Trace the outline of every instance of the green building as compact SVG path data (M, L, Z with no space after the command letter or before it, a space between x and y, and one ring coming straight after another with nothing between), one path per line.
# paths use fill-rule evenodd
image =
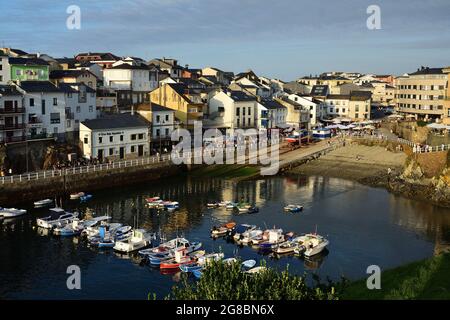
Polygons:
M32 80L37 81L49 81L49 66L47 62L41 59L33 58L9 58L10 69L11 73L11 81L28 81Z

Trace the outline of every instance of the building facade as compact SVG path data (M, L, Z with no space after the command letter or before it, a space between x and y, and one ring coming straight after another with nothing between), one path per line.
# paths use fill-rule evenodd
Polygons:
M3 143L7 144L12 143L26 141L26 125L25 110L22 104L23 102L23 97L22 93L18 91L16 87L12 85L0 85L0 144Z
M79 139L84 159L96 159L100 161L112 161L120 159L134 159L149 155L150 136L149 131L150 124L143 118L139 115L129 114L115 114L96 119L84 121L80 123Z
M445 114L444 109L444 99L446 92L448 77L444 72L442 68L427 68L423 67L417 71L408 75L402 76L395 79L396 94L395 95L396 110L401 113L413 115L417 119L428 121L429 120L443 119Z

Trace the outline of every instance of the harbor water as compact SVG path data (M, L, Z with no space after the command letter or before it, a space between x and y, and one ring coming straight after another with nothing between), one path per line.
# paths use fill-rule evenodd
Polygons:
M317 274L323 281L328 277L337 281L343 276L351 280L365 277L368 265L378 265L382 270L432 256L436 252L446 248L450 243L450 210L392 195L383 189L373 188L346 180L316 176L306 177L295 175L240 182L233 182L228 180L179 177L127 187L104 190L94 193L93 199L83 205L78 201L64 200L64 209L93 212L97 215L110 215L113 221L161 232L169 239L176 236L183 236L192 241L202 241L205 251L223 251L226 257L238 256L244 259L266 260L267 264L281 270L289 266L289 272L296 274ZM155 293L159 299L164 297L181 278L181 273L163 274L158 270L141 263L138 255L120 255L109 249L99 250L90 247L79 237L62 238L49 234L36 227L36 217L45 216L48 209L34 209L28 204L23 204L29 214L19 218L0 221L0 299L147 299L148 295ZM297 233L317 232L330 240L328 250L317 256L308 259L292 256L278 257L262 254L250 247L239 247L222 239L210 239L210 227L230 221L253 224L266 228L277 227ZM234 213L223 208L207 209L206 203L221 200L249 201L259 207L259 213L249 214ZM154 196L180 202L180 210L173 212L160 212L146 208L144 198ZM81 271L81 289L68 290L66 283L68 277L67 268L71 265L78 265ZM303 204L304 210L299 213L285 213L282 208L287 204Z

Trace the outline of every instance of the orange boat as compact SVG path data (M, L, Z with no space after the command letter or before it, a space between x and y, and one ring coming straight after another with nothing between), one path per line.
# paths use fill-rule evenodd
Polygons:
M192 264L196 262L196 259L192 257L187 255L187 249L185 248L181 248L175 252L175 258L161 262L160 264L160 268L161 270L168 269L179 269L179 266Z
M218 237L223 236L229 231L233 229L236 225L236 223L232 221L217 227L214 226L211 230L211 235L214 237Z

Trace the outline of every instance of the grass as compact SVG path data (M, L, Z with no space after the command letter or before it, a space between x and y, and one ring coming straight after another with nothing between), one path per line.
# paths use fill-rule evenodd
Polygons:
M195 170L190 174L194 176L209 177L213 177L230 179L237 178L247 178L258 175L260 173L260 169L257 167L245 165L213 165L211 166L206 166Z
M450 299L450 253L446 253L424 260L412 263L382 272L381 277L381 290L369 290L366 286L366 279L349 283L342 293L341 299L358 300L362 299L379 300L430 299Z

